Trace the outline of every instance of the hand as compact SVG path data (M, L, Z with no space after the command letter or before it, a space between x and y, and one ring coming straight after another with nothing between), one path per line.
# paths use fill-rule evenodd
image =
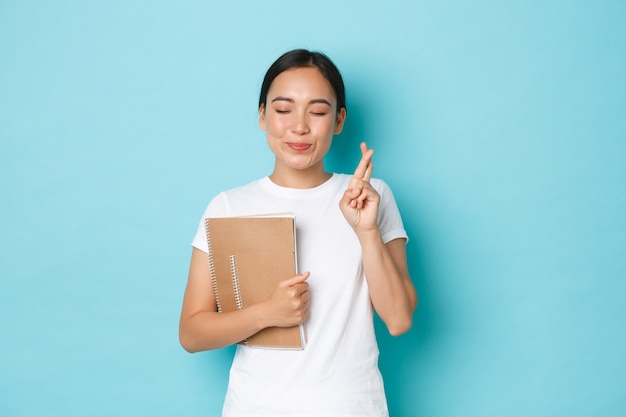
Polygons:
M311 274L307 272L305 273L296 275L286 280L281 281L277 286L268 300L264 303L267 309L266 318L269 324L268 326L289 327L301 324L307 318L309 313L310 299L309 285L306 281Z
M373 167L372 156L374 152L372 149L368 149L364 141L360 146L362 157L355 171L347 189L340 201L340 208L345 218L355 231L375 229L378 226L376 222L380 197L370 183Z

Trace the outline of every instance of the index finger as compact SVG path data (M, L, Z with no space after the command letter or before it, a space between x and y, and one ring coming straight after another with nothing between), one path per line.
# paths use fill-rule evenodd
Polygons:
M360 145L362 156L360 161L356 169L355 169L353 177L360 180L368 181L370 180L373 168L372 161L373 149L368 149L366 143L362 142Z

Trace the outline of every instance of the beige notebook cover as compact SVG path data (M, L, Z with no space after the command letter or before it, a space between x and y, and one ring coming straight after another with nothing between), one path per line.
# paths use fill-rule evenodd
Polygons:
M209 250L210 274L219 312L229 312L266 300L279 282L295 275L297 271L296 262L295 221L292 215L262 215L263 216L215 218L205 218L205 226ZM303 349L306 342L303 325L301 325L288 328L274 327L264 329L240 343L257 347L293 349Z

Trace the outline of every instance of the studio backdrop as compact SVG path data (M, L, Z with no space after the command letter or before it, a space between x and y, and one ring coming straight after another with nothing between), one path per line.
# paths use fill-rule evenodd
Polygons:
M206 204L216 193L270 174L274 162L258 124L258 94L265 69L285 50L302 47L326 52L342 71L347 87L348 116L344 132L335 138L326 167L335 172L352 172L360 157L358 143L365 140L374 150L374 176L384 179L394 191L409 237L409 268L421 299L410 332L392 338L376 318L382 371L392 417L544 417L623 416L626 412L626 344L625 329L626 255L626 3L619 1L447 1L172 1L0 1L0 416L219 416L233 348L190 355L178 343L178 322L193 237Z

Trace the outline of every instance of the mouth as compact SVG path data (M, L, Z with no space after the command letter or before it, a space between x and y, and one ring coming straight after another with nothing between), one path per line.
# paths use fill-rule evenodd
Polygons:
M294 143L288 142L287 145L290 148L295 151L302 152L307 150L310 149L312 145L311 144L299 143Z

